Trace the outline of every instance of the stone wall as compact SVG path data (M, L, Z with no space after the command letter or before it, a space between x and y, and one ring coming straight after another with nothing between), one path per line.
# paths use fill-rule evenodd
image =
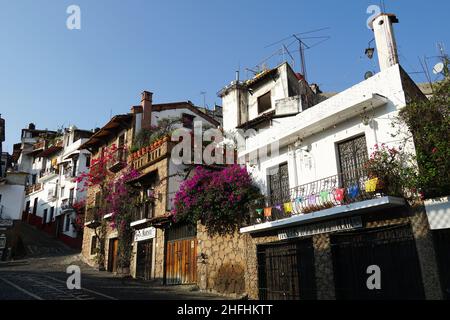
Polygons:
M404 208L385 210L381 213L377 212L373 214L363 216L363 227L367 229L406 224L410 224L416 243L419 261L421 269L426 299L442 299L442 293L439 280L439 276L434 248L426 214L423 206L420 203L412 208ZM331 300L335 299L334 275L330 241L330 234L313 235L313 241L315 265L315 273L317 296L317 300ZM257 245L262 244L266 244L279 241L276 231L244 236L245 246L246 270L245 277L246 291L250 299L259 299L258 284Z
M245 251L246 243L245 239L247 235L242 235L237 232L233 235L219 236L209 236L204 226L199 223L197 228L198 250L197 268L198 280L198 285L200 289L225 295L238 298L244 296L246 292L245 272L246 264Z

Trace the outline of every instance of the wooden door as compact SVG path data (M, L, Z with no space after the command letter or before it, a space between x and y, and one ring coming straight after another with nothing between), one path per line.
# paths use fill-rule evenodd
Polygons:
M166 266L166 283L170 285L189 284L195 284L197 281L197 263L196 259L197 253L197 239L192 238L190 239L171 241L167 243Z
M147 280L149 280L153 277L151 276L152 270L153 240L138 242L137 252L136 269L136 278Z
M108 258L108 271L111 272L116 272L117 270L118 249L118 239L110 239L109 243Z

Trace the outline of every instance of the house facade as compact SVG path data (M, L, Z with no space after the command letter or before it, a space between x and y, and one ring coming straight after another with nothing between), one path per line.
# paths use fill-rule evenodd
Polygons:
M24 207L22 220L41 228L49 234L58 238L70 246L76 248L81 248L81 239L74 223L76 216L75 203L82 203L85 199L85 191L74 179L79 173L87 171L90 163L90 153L86 150L77 150L94 133L72 127L66 129L62 132L53 132L41 134L36 137L27 137L28 132L26 129L23 146L17 165L18 170L28 172L28 182L25 190ZM26 139L35 139L29 141Z
M177 284L196 283L196 264L191 263L189 268L177 269L182 265L181 261L189 261L196 262L197 255L196 229L186 225L173 225L170 214L176 192L188 173L188 165L171 162L171 153L175 143L167 136L162 137L148 145L142 145L136 150L134 144L141 131L156 126L164 119L179 119L180 123L176 124L174 128L183 127L191 131L195 122L201 122L203 126L217 127L221 124L211 116L201 111L190 102L182 102L159 104L153 104L153 94L144 90L142 94L141 105L132 107L129 114L116 116L95 134L82 147L92 151L93 159L100 157L102 149L116 145L120 151L119 161L114 160L107 168L114 178L120 177L128 170L135 170L140 174L127 183L135 190L136 199L131 199L136 204L133 208L131 226L133 230L132 252L129 272L134 277L169 284ZM111 227L110 220L114 213L99 214L98 209L105 206L99 187L88 188L86 219L82 254L85 261L92 265L99 265L98 250L104 250L104 267L111 272L118 272L119 236L117 229ZM106 229L103 237L99 236L102 222Z
M247 165L265 197L253 208L251 222L240 230L241 235L247 235L245 276L246 292L254 299L386 299L400 297L415 299L441 299L442 295L430 228L422 205L410 206L403 197L378 190L377 180L370 177L364 166L377 146L385 145L414 153L414 145L406 133L398 133L392 124L399 111L410 101L426 98L398 63L392 25L398 21L394 15L382 14L374 19L373 24L381 71L370 78L336 95L327 98L314 86L310 86L286 64L263 72L246 82L235 82L221 91L224 117L224 131L238 133L245 142L240 148L239 156ZM383 291L368 287L368 279L372 272L380 272L384 278Z

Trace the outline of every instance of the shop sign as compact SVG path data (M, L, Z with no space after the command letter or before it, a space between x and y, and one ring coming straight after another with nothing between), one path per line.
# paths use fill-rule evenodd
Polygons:
M306 237L319 234L335 232L355 229L362 228L362 222L361 217L352 217L336 220L319 223L287 229L282 230L278 232L278 236L279 240L285 240L289 239L302 237Z
M0 228L6 228L13 227L14 222L12 221L14 220L8 219L0 219Z
M156 230L154 227L150 227L148 228L137 230L135 232L134 241L136 242L143 241L155 238L156 234Z

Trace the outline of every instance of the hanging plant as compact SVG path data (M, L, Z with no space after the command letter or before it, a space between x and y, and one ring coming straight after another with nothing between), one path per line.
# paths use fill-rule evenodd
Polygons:
M173 213L177 221L185 221L195 225L198 221L205 225L209 234L222 234L233 233L241 226L248 221L252 200L261 196L259 190L253 182L251 177L245 167L241 167L237 165L233 165L220 171L208 171L201 167L196 168L194 176L183 183L175 197Z

